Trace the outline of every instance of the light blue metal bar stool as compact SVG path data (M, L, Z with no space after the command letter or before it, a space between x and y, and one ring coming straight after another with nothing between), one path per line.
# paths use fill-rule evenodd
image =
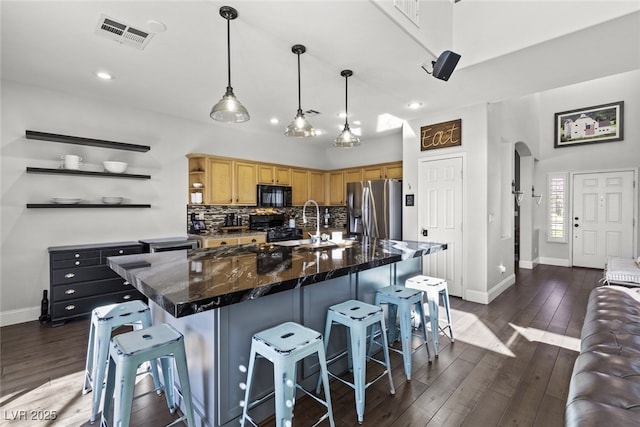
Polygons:
M109 347L112 331L120 326L131 325L135 331L152 325L149 306L138 300L121 303L107 305L95 308L92 312L90 331L88 342L84 384L82 392L86 394L93 389L92 404L90 423L94 423L99 410L103 389L103 385L109 352ZM161 393L158 371L155 364L151 364L151 370L156 390Z
M454 342L452 327L448 289L446 280L441 278L437 278L421 275L408 278L405 283L406 287L420 290L424 292L427 298L429 310L429 315L431 326L431 331L433 339L435 357L438 357L439 351L439 331L449 338L452 343ZM446 314L446 324L440 327L439 314L439 309L440 297L442 299ZM449 335L446 334L445 329L449 329Z
M240 424L244 427L247 420L254 426L258 426L248 414L249 409L254 407L275 395L276 427L291 427L297 388L327 408L327 412L313 425L317 426L328 417L331 427L335 427L331 402L327 367L322 337L320 333L294 322L287 322L274 327L254 334L252 339L244 401L242 402L243 412ZM297 384L296 368L299 361L316 353L321 367L319 379L323 385L325 393L325 401L319 398ZM274 371L274 391L253 402L249 402L254 370L254 364L257 357L262 357L273 363Z
M346 355L349 357L349 367L352 368L354 382L350 383L342 378L333 374L329 370L329 375L354 389L357 417L359 425L363 422L365 403L365 390L372 384L386 374L388 377L391 394L396 394L391 374L391 368L386 334L381 334L383 341L382 345L384 357L384 362L370 356L367 352L367 328L378 323L381 330L385 330L384 314L381 307L354 300L349 300L342 303L328 307L325 330L325 351L327 351L332 327L334 323L343 325L348 328L349 338L346 351L338 354L327 360L327 365ZM386 367L384 371L370 382L366 382L366 361L372 361ZM319 381L316 390L318 394L320 385Z
M137 369L142 363L149 362L153 365L160 359L162 370L166 400L171 413L176 410L174 374L174 361L180 382L180 392L185 406L185 415L172 423L171 425L186 419L189 427L195 427L194 416L185 351L183 335L170 325L166 324L160 324L151 327L118 335L111 340L108 372L104 406L101 423L103 427L107 427L112 405L114 410L113 425L119 427L129 427Z
M396 319L399 315L400 321L400 334L402 346L401 352L393 348L389 348L402 354L407 381L411 381L412 363L412 356L414 352L411 343L413 334L411 322L413 306L420 317L422 328L422 336L427 352L428 361L431 362L432 360L428 345L428 341L426 329L426 320L423 305L423 292L419 290L409 288L399 285L393 285L377 290L375 298L375 305L387 304L388 308L388 315L387 324L389 325L388 340L391 343L395 342L396 336ZM372 333L370 340L373 342L374 334ZM372 352L372 344L369 351Z

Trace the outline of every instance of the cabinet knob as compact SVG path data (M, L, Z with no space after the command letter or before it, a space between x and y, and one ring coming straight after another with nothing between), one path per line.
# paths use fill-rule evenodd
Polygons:
M251 240L252 243L256 243L257 241L255 238Z
M80 254L79 253L75 253L74 256L75 258L79 258L80 256Z
M75 274L73 273L68 273L63 277L67 278L71 278L75 277Z
M70 311L75 310L76 306L72 304L71 304L67 306L66 305L65 310Z
M80 261L75 261L75 263L73 263L77 266L80 265Z
M70 295L75 293L76 292L75 289L67 289L65 292L65 294Z
M122 249L118 251L119 254L123 254L124 253L124 249L123 251Z
M130 285L130 282L126 281L125 282L124 280L123 285L126 286Z
M128 294L123 296L123 300L128 300L132 298L132 296Z
M227 245L227 242L225 241L223 241L219 244L222 246L223 245Z

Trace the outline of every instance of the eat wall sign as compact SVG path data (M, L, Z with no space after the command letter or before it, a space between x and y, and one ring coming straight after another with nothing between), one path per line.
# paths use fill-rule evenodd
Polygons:
M461 145L461 119L434 124L421 127L421 137L420 135L421 151L423 151Z

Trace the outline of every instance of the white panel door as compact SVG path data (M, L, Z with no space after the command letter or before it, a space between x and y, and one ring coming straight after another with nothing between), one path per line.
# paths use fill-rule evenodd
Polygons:
M633 172L629 171L581 174L574 175L573 217L573 266L604 269L607 258L611 256L630 258L633 256L633 235L634 231L633 216L633 203L634 199L633 188Z
M419 165L419 178L420 186L418 202L418 236L421 241L447 243L449 249L423 257L423 274L434 277L446 278L448 285L448 290L451 295L463 297L462 264L462 217L463 211L462 186L462 158L452 158L450 159L421 161Z

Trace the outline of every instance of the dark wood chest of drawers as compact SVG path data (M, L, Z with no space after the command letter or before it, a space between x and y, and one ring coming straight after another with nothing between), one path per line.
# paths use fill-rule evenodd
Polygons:
M113 256L142 253L143 245L138 242L118 242L114 243L91 244L72 246L49 247L50 267L50 315L54 326L70 319L88 315L94 308L104 305L137 299L146 301L146 298L125 280L108 267L107 258Z

